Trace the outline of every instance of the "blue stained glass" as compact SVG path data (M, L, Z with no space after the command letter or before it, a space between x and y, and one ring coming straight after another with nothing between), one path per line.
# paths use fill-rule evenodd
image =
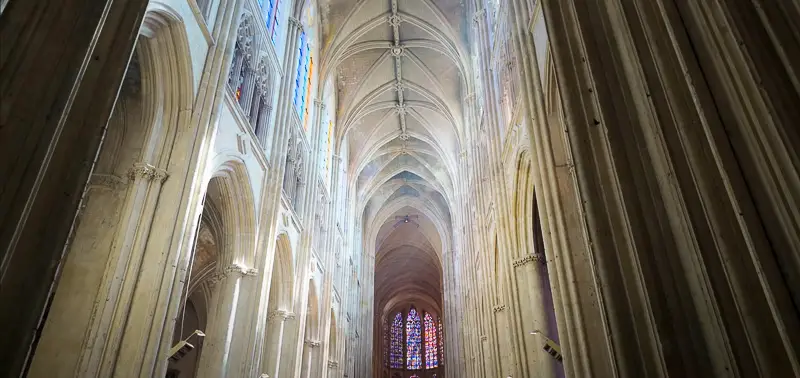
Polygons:
M422 369L422 341L420 317L416 310L413 307L409 312L406 321L406 339L407 348L406 365L408 369Z
M391 326L391 339L389 359L390 368L399 369L403 367L403 321L401 313L398 312L395 316Z

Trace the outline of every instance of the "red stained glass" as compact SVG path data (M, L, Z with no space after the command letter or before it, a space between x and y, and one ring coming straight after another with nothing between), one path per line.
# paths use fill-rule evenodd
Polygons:
M438 348L437 329L437 325L430 313L426 313L424 317L425 335L425 361L426 369L438 368Z

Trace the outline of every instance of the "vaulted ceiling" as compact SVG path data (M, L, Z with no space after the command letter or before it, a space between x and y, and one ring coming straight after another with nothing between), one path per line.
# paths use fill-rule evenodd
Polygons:
M321 0L323 51L323 75L336 89L337 143L346 146L350 185L357 189L358 211L363 226L368 253L374 253L376 266L375 297L378 314L403 301L421 301L441 309L442 301L442 255L451 243L451 211L456 185L454 178L464 136L463 98L468 91L469 61L466 48L464 10L459 0Z

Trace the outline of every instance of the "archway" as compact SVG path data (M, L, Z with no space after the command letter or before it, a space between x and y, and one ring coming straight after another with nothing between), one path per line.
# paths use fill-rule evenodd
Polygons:
M292 262L292 253L290 240L286 234L282 234L277 238L275 257L272 270L269 297L266 344L264 348L263 370L270 376L278 377L281 370L282 356L291 349L288 342L290 338L286 333L286 322L295 316L292 312L292 299L294 272Z
M126 72L84 195L83 207L78 215L72 240L65 248L67 252L28 376L48 376L53 371L75 371L80 375L91 375L114 368L120 351L125 345L122 341L124 331L115 320L132 315L134 291L147 255L147 248L152 239L152 226L160 214L176 212L177 205L158 202L166 185L184 185L178 176L169 181L167 168L175 152L174 144L187 143L186 121L179 112L191 108L191 68L186 61L171 58L188 54L188 43L183 26L174 14L159 9L151 11L145 16L136 47ZM190 163L184 159L171 168L185 170Z

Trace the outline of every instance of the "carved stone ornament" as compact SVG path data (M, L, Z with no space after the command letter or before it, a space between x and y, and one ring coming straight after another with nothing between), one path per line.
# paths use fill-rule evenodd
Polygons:
M486 335L481 335L480 338L481 341L485 341L489 339L488 338Z
M306 345L310 347L311 348L316 348L320 346L321 345L319 341L308 339L306 339L304 343Z
M287 315L287 311L283 310L274 310L270 312L269 313L267 319L268 323L275 319L284 320L286 315Z
M498 313L505 310L506 308L506 306L504 305L498 305L493 308L493 312L496 313Z
M512 263L515 268L523 266L533 262L543 262L543 260L539 254L529 254L521 258L517 259Z
M301 34L303 30L303 25L301 21L298 19L294 17L290 16L289 18L289 22L290 24L298 29Z
M394 86L396 91L399 92L403 91L405 87L404 83L403 82L398 80L398 81L395 82Z
M405 46L401 45L393 45L390 51L392 56L395 57L401 57L405 55Z
M153 166L149 164L140 162L135 164L128 172L128 176L131 181L134 181L138 178L144 179L150 181L156 181L163 182L168 176L168 172L162 169Z
M407 114L408 112L408 106L404 104L395 104L394 108L396 113L401 114Z
M329 360L328 363L328 368L334 369L334 368L338 367L338 362L336 361Z
M475 24L476 27L482 20L485 14L485 9L480 9L475 12L473 16L473 21Z
M392 15L387 17L387 22L392 26L399 26L403 21L402 17L400 15L394 14Z

